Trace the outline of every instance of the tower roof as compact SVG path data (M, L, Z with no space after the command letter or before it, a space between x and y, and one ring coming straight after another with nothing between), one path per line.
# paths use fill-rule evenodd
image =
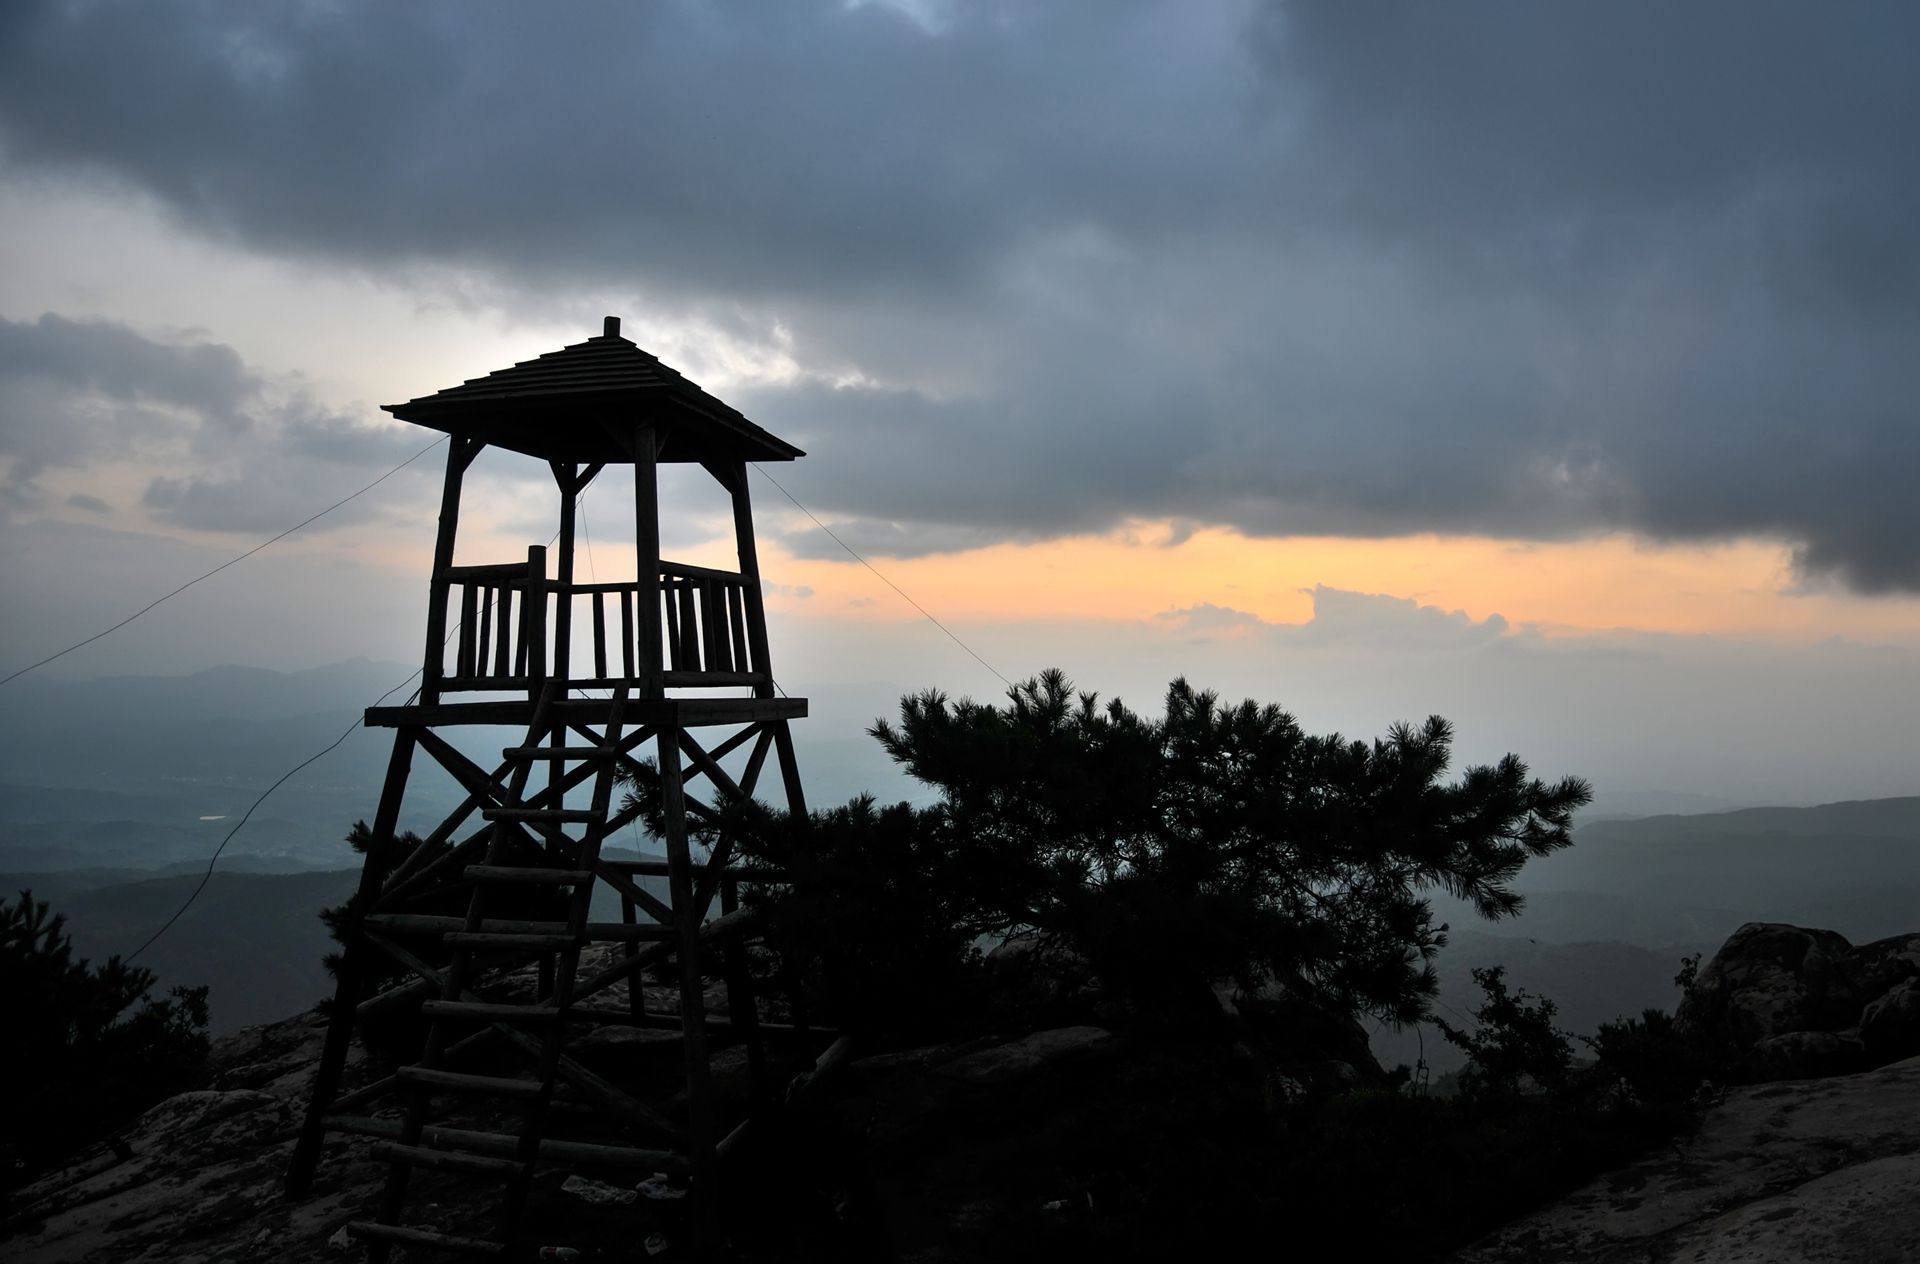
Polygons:
M634 426L651 422L661 435L660 462L719 460L789 461L805 453L765 430L619 333L619 319L609 316L602 335L405 403L382 406L396 418L449 433L482 438L488 443L547 460L586 462L632 461Z

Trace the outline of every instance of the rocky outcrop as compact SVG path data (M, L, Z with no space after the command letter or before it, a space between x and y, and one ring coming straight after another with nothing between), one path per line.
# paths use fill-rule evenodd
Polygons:
M160 1102L108 1143L93 1147L20 1191L0 1211L0 1257L12 1264L225 1264L229 1261L352 1262L363 1255L344 1235L344 1226L377 1208L389 1168L371 1157L371 1140L329 1132L312 1190L296 1202L281 1189L297 1129L305 1111L325 1034L325 1018L310 1012L282 1022L243 1029L216 1041L208 1057L205 1088ZM417 1222L447 1231L485 1232L497 1185L424 1172L415 1176ZM534 1199L568 1208L588 1207L580 1187L566 1188L558 1172L544 1173L535 1182ZM583 1061L633 1062L633 1048L588 1045L579 1051ZM357 1042L347 1060L346 1087L367 1078L372 1069ZM647 1004L659 1013L673 1006L678 989L649 985ZM727 1050L716 1059L716 1075L739 1065L740 1057ZM724 996L709 996L709 1010L724 1012ZM531 971L508 988L533 987ZM678 1048L662 1046L669 1067Z
M386 1168L367 1159L365 1141L334 1140L312 1198L294 1204L280 1192L288 1155L324 1038L324 1021L311 1013L285 1022L242 1030L217 1042L210 1058L211 1086L162 1101L107 1145L98 1146L22 1190L6 1207L2 1254L19 1264L114 1264L121 1261L338 1261L346 1242L330 1248L328 1241L376 1200Z
M1600 1178L1551 1207L1514 1222L1453 1257L1456 1264L1517 1264L1548 1260L1564 1264L1599 1264L1631 1260L1659 1264L1874 1264L1920 1260L1920 1139L1920 1057L1841 1077L1735 1088L1707 1112L1697 1133L1668 1149Z
M1920 978L1908 978L1887 991L1863 1010L1860 1025L1861 1037L1866 1057L1873 1062L1882 1062L1920 1051Z
M1102 1176L1109 1152L1167 1151L1177 1167L1258 1093L1271 1109L1296 1098L1383 1084L1358 1025L1299 990L1271 986L1252 993L1224 983L1214 990L1219 1023L1200 1044L1164 1043L1091 1025L1064 1025L863 1057L845 1049L816 1068L831 1090L770 1110L742 1151L740 1178L781 1211L754 1258L777 1258L789 1235L824 1245L813 1258L845 1258L849 1234L881 1234L899 1257L926 1261L1004 1258L1007 1242L1056 1244L1058 1258L1075 1258L1134 1205L1110 1198L1136 1175ZM1920 1202L1911 1197L1920 1168L1920 934L1855 947L1832 933L1758 923L1740 929L1701 974L1682 1014L1689 1031L1736 1051L1749 1075L1781 1080L1728 1090L1694 1135L1500 1231L1458 1256L1462 1264L1537 1261L1920 1260ZM117 1137L22 1191L6 1208L0 1255L27 1264L354 1260L342 1226L375 1206L387 1172L360 1139L331 1135L314 1191L300 1203L282 1197L281 1182L325 1029L315 1014L234 1034L216 1044L205 1087L161 1103ZM667 1218L682 1190L610 1185L543 1172L535 1191L573 1221L600 1214L626 1241L634 1214ZM488 1189L453 1179L421 1186L423 1220L450 1233L486 1220ZM677 1051L647 1028L579 1048L583 1061L625 1065L657 1056L670 1068ZM673 988L649 988L651 1008L671 1005ZM376 1072L356 1061L348 1079Z
M1676 1013L1677 1029L1721 1055L1745 1079L1759 1081L1846 1074L1920 1053L1920 933L1894 937L1856 947L1835 932L1774 923L1749 923L1739 927L1701 971Z
M1229 983L1216 984L1214 993L1222 1011L1233 1019L1240 1034L1235 1046L1248 1061L1265 1070L1271 1089L1286 1101L1368 1084L1381 1085L1387 1078L1372 1051L1367 1030L1352 1013L1317 998L1305 987L1271 980L1252 992Z

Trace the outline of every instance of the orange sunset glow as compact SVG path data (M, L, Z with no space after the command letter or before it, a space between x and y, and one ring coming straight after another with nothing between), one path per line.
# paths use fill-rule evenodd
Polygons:
M1429 536L1373 540L1330 538L1256 539L1215 527L1176 540L1171 523L1136 523L1114 533L989 548L935 557L873 559L881 571L933 611L985 622L1036 618L1141 619L1204 603L1230 607L1274 623L1301 623L1312 616L1311 590L1318 585L1403 597L1482 620L1493 613L1544 632L1624 628L1674 634L1747 635L1796 640L1841 636L1920 640L1920 616L1909 603L1873 603L1839 594L1794 591L1787 549L1751 540L1708 546L1650 546L1625 536L1543 543ZM812 609L884 619L914 613L880 581L853 561L804 560L776 552L765 560L768 576L789 587L812 588L811 599L769 598L795 614Z

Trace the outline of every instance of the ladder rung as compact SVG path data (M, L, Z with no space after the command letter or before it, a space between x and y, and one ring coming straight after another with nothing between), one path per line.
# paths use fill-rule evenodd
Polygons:
M448 946L476 949L524 949L563 950L578 944L580 940L569 934L532 933L526 932L479 932L453 931L444 935L443 940Z
M591 823L600 819L600 814L588 809L518 808L493 808L482 808L481 814L484 820L497 821L573 824Z
M547 1161L636 1168L680 1174L689 1170L687 1157L672 1150L643 1149L570 1141L543 1139L539 1145L539 1156ZM430 1145L476 1153L509 1156L518 1154L521 1140L517 1136L428 1125L422 1129L421 1138ZM349 1116L326 1116L325 1126L333 1131L391 1141L400 1137L403 1128L399 1121Z
M680 933L678 927L670 924L638 922L632 924L600 922L586 923L586 934L589 941L600 942L622 942L645 941L668 942L678 940Z
M373 1146L371 1152L375 1158L427 1168L512 1177L520 1175L526 1166L515 1160L454 1151L407 1146L396 1142L381 1142Z
M455 1236L429 1230L371 1222L355 1221L345 1226L349 1235L359 1239L368 1239L468 1254L499 1257L505 1254L505 1245L492 1241Z
M475 1021L535 1024L557 1021L560 1015L557 1009L547 1006L534 1006L487 1002L430 999L423 1002L421 1008L422 1015L429 1018L461 1019Z
M594 876L591 870L566 870L535 867L472 865L465 867L465 875L469 880L533 885L569 886L591 882Z
M394 935L422 935L445 936L448 932L529 935L571 935L567 922L488 918L480 922L477 932L467 932L465 917L418 914L370 914L364 919L367 926ZM680 931L672 925L653 923L587 922L583 930L588 941L622 942L677 939Z
M529 1100L538 1100L544 1089L539 1081L469 1074L416 1066L403 1066L396 1070L397 1077L404 1082L445 1090Z
M573 1005L568 1008L568 1020L648 1029L681 1030L684 1026L678 1011L650 1011L635 1015L630 1010L588 1005ZM708 1031L728 1032L737 1028L732 1018L708 1013L704 1018L704 1025ZM789 1023L756 1020L754 1028L763 1033L787 1034L802 1030ZM806 1029L813 1034L832 1037L840 1034L837 1028L812 1026Z
M621 757L622 752L615 748L597 746L575 747L518 746L503 748L502 755L504 759L562 759L570 762L613 761Z

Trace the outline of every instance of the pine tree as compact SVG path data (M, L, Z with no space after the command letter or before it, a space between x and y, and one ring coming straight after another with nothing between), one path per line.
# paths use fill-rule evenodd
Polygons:
M1452 728L1437 715L1419 726L1400 724L1372 743L1306 734L1291 714L1250 700L1231 706L1176 679L1159 720L1075 690L1057 669L1013 688L1004 707L952 702L933 691L904 699L898 724L879 722L870 731L908 772L937 789L952 846L1020 860L1006 889L1005 921L1066 937L1107 976L1157 1003L1179 1005L1199 997L1203 982L1231 977L1252 988L1271 981L1301 987L1341 1007L1404 1023L1422 1018L1437 984L1430 960L1446 939L1425 893L1446 890L1489 918L1509 917L1522 906L1510 883L1527 861L1571 844L1571 813L1591 798L1583 780L1542 783L1513 755L1442 782L1451 761Z
M74 958L64 916L51 914L47 903L22 890L18 903L0 902L0 996L6 996L12 1013L0 1029L0 1061L9 1067L16 1090L0 1125L0 1178L7 1188L126 1122L151 1103L189 1087L208 1050L206 988L173 987L164 999L150 996L156 980L151 971L111 958L99 968Z
M1158 720L1075 690L1061 671L1051 671L1012 689L1000 707L925 693L904 698L897 722L879 721L869 731L896 761L940 795L932 807L879 809L864 800L800 823L766 811L728 812L703 828L709 844L731 830L750 859L792 876L783 909L788 945L835 961L842 1007L880 1005L895 974L962 959L978 936L1032 932L1083 960L1100 985L1144 1020L1181 1024L1218 1010L1212 988L1225 979L1251 990L1274 986L1336 1010L1407 1022L1423 1019L1438 982L1430 962L1447 937L1427 897L1437 889L1464 899L1489 919L1513 915L1522 903L1511 882L1528 860L1570 845L1572 812L1591 797L1579 778L1544 784L1514 755L1447 780L1453 730L1438 716L1370 743L1308 734L1281 708L1249 701L1231 706L1176 679ZM635 769L635 792L658 826L652 770Z

